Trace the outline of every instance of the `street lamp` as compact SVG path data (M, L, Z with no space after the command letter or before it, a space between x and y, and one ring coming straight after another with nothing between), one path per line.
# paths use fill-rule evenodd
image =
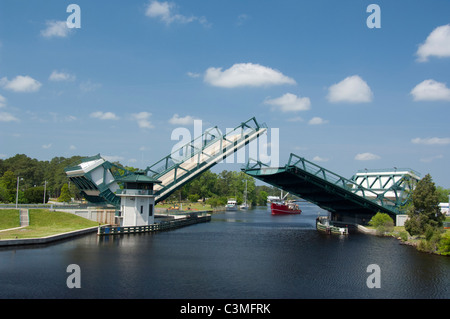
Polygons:
M17 182L16 197L16 210L18 207L18 199L19 183L19 177L17 177ZM23 180L23 178L20 178L20 180Z
M44 191L43 204L45 204L46 194L46 187L47 181L45 181L44 184Z

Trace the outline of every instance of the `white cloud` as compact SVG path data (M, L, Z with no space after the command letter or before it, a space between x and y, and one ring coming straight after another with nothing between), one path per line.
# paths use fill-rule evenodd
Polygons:
M319 117L313 117L308 123L308 124L313 125L319 125L328 123L328 121L323 119Z
M132 119L137 121L139 127L142 128L147 128L149 129L154 128L154 127L149 120L152 114L148 112L139 112L141 113L136 113L132 114Z
M320 156L315 156L313 159L313 161L318 162L326 162L330 159L319 157Z
M168 2L151 1L148 5L146 9L145 15L151 18L156 18L160 20L168 25L172 23L180 23L184 24L189 23L196 21L205 26L210 26L210 24L205 17L187 16L181 14L175 13L177 7L175 3Z
M238 26L242 26L250 17L246 14L240 14L237 19L237 21L236 25Z
M187 72L187 75L192 78L197 78L201 76L201 74L192 72Z
M304 121L303 118L302 118L298 116L296 117L291 117L286 120L289 122L302 122Z
M194 122L195 118L189 115L183 116L185 117L181 117L177 114L174 114L172 118L169 121L170 124L179 125L186 125L193 124Z
M204 81L209 84L214 86L228 88L247 86L255 87L288 84L293 84L297 83L293 79L286 76L276 70L258 64L248 63L238 63L223 72L221 68L217 68L211 67L206 70L204 77Z
M442 155L431 156L433 157L421 158L420 161L422 162L429 163L435 160L442 159L445 157L441 154Z
M5 107L6 105L6 98L1 95L0 96L0 108Z
M49 78L50 81L71 81L75 80L75 76L68 73L63 72L59 72L55 70L51 73L51 74Z
M441 57L450 57L450 24L440 26L434 29L427 38L425 42L418 47L417 53L419 62L424 62L428 61L428 57L432 56Z
M357 75L353 75L346 78L340 82L329 87L329 93L327 97L329 101L333 103L340 102L360 103L372 101L373 94L370 88L366 82L362 78Z
M47 149L51 148L52 144L50 142L49 144L43 145L42 144L42 148Z
M69 149L72 150L76 150L77 149L76 146L72 145L70 145Z
M89 80L88 81L80 83L79 88L80 86L81 91L86 92L91 92L96 90L102 86L102 85L98 83L94 83Z
M69 115L65 117L65 120L68 121L73 121L77 120L77 117L72 115Z
M435 145L445 145L450 144L450 138L445 138L434 137L430 138L415 138L410 141L414 144Z
M90 117L95 118L97 118L101 120L117 120L120 118L113 113L111 112L104 112L98 111L90 114Z
M273 106L271 110L280 110L283 112L292 112L309 110L311 103L309 97L299 97L291 93L287 93L282 96L278 98L272 99L268 99L263 103Z
M40 31L42 36L47 38L58 37L67 37L69 34L73 29L67 27L67 25L66 21L46 21L46 29Z
M355 160L364 161L375 160L380 159L380 156L379 156L375 154L370 153L366 152L368 153L362 153L358 154L355 156Z
M427 79L420 83L413 88L410 93L413 97L414 101L437 101L439 100L450 101L450 89L446 87L446 84L431 79Z
M11 114L7 112L0 112L0 122L11 122L15 121L17 122L20 120L16 118L16 117Z
M20 76L16 76L13 80L9 81L6 77L3 77L0 81L0 85L2 85L5 89L10 90L16 92L35 92L39 90L42 85L40 82L27 75L23 76L19 75Z

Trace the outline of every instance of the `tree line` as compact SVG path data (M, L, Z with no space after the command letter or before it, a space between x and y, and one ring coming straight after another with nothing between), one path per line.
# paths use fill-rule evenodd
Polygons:
M445 202L449 191L442 188L436 187L429 173L418 182L411 194L411 200L401 209L403 213L407 214L409 218L405 221L404 228L406 232L400 232L399 234L402 241L413 243L418 249L422 251L444 255L450 255L450 232L444 230L443 223L446 217L441 211L438 203ZM379 234L390 233L394 233L394 221L388 214L379 212L373 216L369 224L375 228Z
M0 159L0 203L16 203L17 184L19 185L18 200L19 204L32 203L40 203L47 202L49 198L60 198L66 202L68 198L83 199L77 187L69 182L64 170L66 167L77 165L83 157L79 156L65 157L55 157L48 161L42 161L31 158L24 154L19 154L6 159ZM239 204L243 202L245 189L247 186L247 203L254 205L265 205L268 195L279 195L280 191L274 187L262 185L256 186L254 178L242 172L229 171L225 170L219 173L214 173L210 171L205 172L195 179L186 184L170 196L166 201L189 201L194 202L200 200L207 202L213 206L224 206L230 197L236 198ZM118 162L114 163L134 172L137 168L123 166ZM44 191L46 196L44 201Z
M185 185L173 193L167 200L169 202L187 201L192 202L202 201L214 207L226 205L228 199L235 198L239 206L246 200L249 205L256 206L261 206L266 205L268 196L280 196L280 190L272 186L260 185L255 185L255 179L241 171L240 172L223 170L221 173L215 173L208 170L195 179Z
M19 185L18 198L19 203L44 203L44 189L46 196L45 202L50 198L57 198L61 195L61 190L64 184L68 184L68 179L63 169L81 160L82 156L73 156L69 158L61 157L55 157L49 161L40 161L29 157L24 154L18 154L7 159L0 159L0 202L7 203L16 202L17 184ZM70 185L70 191L75 196L81 195L75 185Z

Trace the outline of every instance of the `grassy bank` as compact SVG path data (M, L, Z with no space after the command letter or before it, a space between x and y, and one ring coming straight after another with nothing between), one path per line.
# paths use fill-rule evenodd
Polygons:
M0 240L9 239L39 238L91 227L99 225L98 223L69 213L54 211L50 211L46 209L30 209L29 214L30 226L15 230L0 232ZM3 228L3 222L9 218L0 211L0 224ZM21 225L13 226L14 227L18 227ZM19 218L17 214L17 220Z
M18 209L1 209L0 212L0 230L18 227L20 227L20 214Z

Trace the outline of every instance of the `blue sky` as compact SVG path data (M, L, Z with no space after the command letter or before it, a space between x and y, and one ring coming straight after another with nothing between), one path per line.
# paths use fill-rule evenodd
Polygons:
M41 160L48 160L56 156L101 155L126 165L144 168L168 154L178 141L170 138L177 126L193 130L193 119L202 119L204 128L216 125L224 131L254 116L269 127L279 129L279 161L282 166L292 152L349 178L359 169L409 167L425 175L430 172L436 184L450 189L450 127L450 1L423 1L189 1L45 1L1 0L0 5L0 158L7 158L19 153ZM80 28L68 28L66 21L71 13L66 11L69 4L77 4L81 10ZM369 28L366 20L373 13L366 10L371 3L378 5L381 28ZM214 171L239 169L241 165L219 164Z

